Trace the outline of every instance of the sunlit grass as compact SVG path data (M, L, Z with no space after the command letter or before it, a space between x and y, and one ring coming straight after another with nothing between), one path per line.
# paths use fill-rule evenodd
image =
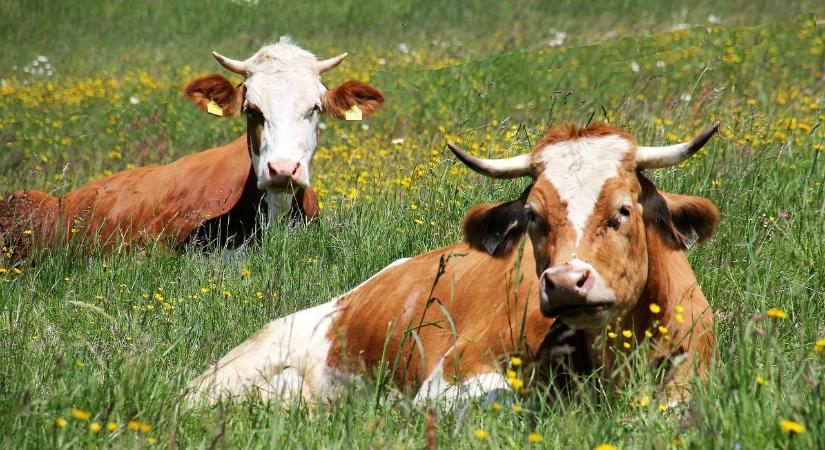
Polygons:
M324 301L353 287L395 259L461 241L459 226L463 214L476 203L511 199L525 183L485 180L455 163L443 147L451 139L477 155L510 156L528 150L548 126L562 122L608 121L631 131L641 143L660 144L686 139L718 118L723 129L707 148L681 167L648 174L664 190L708 197L718 205L724 219L714 240L691 249L688 255L715 313L718 357L706 384L696 384L691 403L670 409L658 394L641 346L628 348L625 367L632 375L624 386L611 386L611 373L579 378L572 392L558 393L535 382L516 360L510 360L511 383L524 393L495 402L477 401L464 410L436 410L435 434L442 446L621 448L821 448L825 414L821 393L825 360L825 228L822 148L825 143L825 60L822 28L811 15L753 27L734 27L758 15L744 12L732 22L710 23L706 4L690 14L703 26L673 32L671 15L642 20L616 19L616 37L571 27L563 46L538 45L529 33L542 23L526 22L525 31L493 31L464 52L430 42L469 36L447 31L439 39L403 34L408 52L400 51L396 40L382 46L364 30L340 25L305 43L322 56L340 49L323 39L341 35L354 54L327 79L330 85L352 78L368 80L386 92L387 107L361 124L325 119L311 173L323 207L319 225L295 230L277 225L240 258L148 248L140 252L103 254L44 249L34 264L15 265L13 248L0 255L0 418L2 447L161 446L413 448L424 447L431 412L404 399L373 402L375 387L368 377L332 405L298 405L285 411L276 406L254 403L187 412L181 408L181 389L190 378L271 319ZM110 70L82 73L100 63L79 61L70 67L65 54L38 63L31 71L0 71L0 188L30 187L60 194L115 171L164 161L232 140L243 132L243 121L218 120L199 111L180 96L183 84L209 69L219 71L206 51L179 64L167 47L139 52L134 65L124 65L126 39L104 44L118 64ZM193 34L213 36L227 18L207 23L187 23ZM232 49L256 50L261 40L246 34ZM582 12L553 11L560 23L571 24ZM153 16L138 8L133 18L141 27ZM621 330L607 330L608 338L632 342ZM180 27L184 48L197 48ZM632 28L631 23L650 23L650 29ZM602 44L587 47L592 35ZM617 10L597 14L603 21Z

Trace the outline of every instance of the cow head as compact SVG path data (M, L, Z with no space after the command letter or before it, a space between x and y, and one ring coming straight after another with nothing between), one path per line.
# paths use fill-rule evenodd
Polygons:
M384 100L383 94L371 85L357 81L348 81L333 89L328 89L320 82L320 75L336 66L346 57L347 53L319 62L313 54L296 46L288 37L282 37L278 43L265 46L246 61L232 60L213 51L214 56L223 67L244 77L243 83L236 86L221 75L213 74L190 82L185 89L185 95L203 110L222 117L235 117L243 113L247 119L248 147L257 179L257 188L269 192L279 192L310 187L309 166L316 148L316 133L320 115L324 114L343 119L347 111L356 106L365 116L381 108Z
M485 160L466 154L450 143L451 149L461 161L478 172L496 178L532 177L533 183L518 199L505 203L475 206L465 218L464 231L468 243L495 256L506 255L516 246L525 231L531 239L539 279L541 311L544 315L558 317L570 326L582 329L594 329L604 326L612 316L625 314L634 307L646 285L648 274L648 253L646 236L651 232L659 233L669 245L682 249L694 241L709 238L718 222L718 213L712 202L703 198L674 195L659 191L641 173L641 169L668 167L680 163L701 148L717 130L718 124L689 142L665 147L639 147L631 135L607 125L595 124L582 129L570 126L551 129L531 153L507 159Z

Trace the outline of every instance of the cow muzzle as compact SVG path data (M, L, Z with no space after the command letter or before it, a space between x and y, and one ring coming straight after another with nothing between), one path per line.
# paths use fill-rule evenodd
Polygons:
M288 159L275 159L267 163L268 179L262 187L260 182L258 188L271 189L285 189L290 187L299 185L300 166L300 162Z
M548 317L560 317L571 326L588 325L597 325L604 322L609 315L615 303L615 298L609 294L608 290L602 288L598 273L591 265L577 260L568 263L549 268L543 272L540 278L540 307L542 314Z

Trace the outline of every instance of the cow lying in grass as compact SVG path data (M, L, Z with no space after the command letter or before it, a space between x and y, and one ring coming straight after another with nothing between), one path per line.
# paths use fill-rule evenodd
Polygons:
M247 133L229 144L184 157L170 164L137 168L113 174L59 197L42 192L29 190L15 192L0 202L0 234L7 240L17 240L24 229L31 228L36 238L50 244L79 235L87 239L96 238L107 248L120 239L126 244L141 243L161 237L174 248L193 237L220 238L222 244L232 236L236 245L255 230L262 199L270 219L288 213L294 221L310 220L318 213L316 197L310 185L309 166L316 148L317 125L321 114L343 119L348 110L357 105L363 115L372 113L383 106L383 94L368 84L352 80L329 90L321 84L320 75L338 65L348 54L321 61L283 37L278 43L264 47L246 61L236 61L213 53L222 66L245 77L244 83L236 87L225 77L215 74L191 81L185 88L185 96L210 114L226 117L246 116Z
M668 394L675 400L688 395L682 384L705 370L713 354L712 313L684 254L688 241L709 239L719 219L715 206L707 199L666 193L657 189L642 173L642 169L675 166L701 148L716 130L716 126L689 142L667 147L639 147L631 135L604 124L584 128L562 127L551 129L530 154L502 160L481 160L450 146L465 165L495 178L531 177L534 183L515 201L474 206L463 221L466 242L395 262L354 289L326 303L270 322L190 383L190 403L253 395L285 402L298 398L331 398L342 380L359 372L379 370L383 360L391 367L395 385L415 391L417 400L434 398L452 400L464 395L474 396L517 385L502 370L510 355L519 355L526 364L537 362L560 339L576 348L574 367L584 370L611 365L613 355L648 339L652 345L652 364L671 363ZM517 249L526 232L529 237L521 253ZM610 324L614 339L604 336L606 326Z

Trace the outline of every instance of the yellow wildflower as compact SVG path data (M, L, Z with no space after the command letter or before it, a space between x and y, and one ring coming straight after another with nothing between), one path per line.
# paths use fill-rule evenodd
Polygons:
M649 396L645 395L641 397L641 398L639 401L639 406L642 407L647 407L649 404L650 399Z
M513 411L519 413L517 412L521 412L523 409L521 405L519 404L514 404L512 407Z
M117 423L113 422L108 422L106 426L106 429L109 431L113 431L117 429L118 429L119 425Z
M501 405L498 401L494 401L491 405L491 409L497 411L501 410L502 406Z
M140 431L146 433L148 433L152 431L152 427L151 424L145 423L140 423L139 426Z
M632 348L631 347L630 343L626 342L623 342L623 348L628 349Z
M543 436L540 434L536 432L531 432L528 436L528 441L534 443L538 443L543 441Z
M76 419L78 420L82 420L84 421L89 419L90 415L88 412L81 410L77 408L72 408L71 411L71 416Z
M813 351L816 353L821 353L825 352L825 338L816 341L815 346L814 344Z
M780 319L786 319L787 317L786 313L783 311L779 309L775 308L771 308L766 311L767 316Z
M789 433L796 433L801 434L806 432L805 426L801 423L785 419L780 420L780 427L785 431Z
M756 383L760 385L767 386L768 384L768 383L763 377L759 376L757 376L756 379Z
M482 429L476 429L474 432L474 436L478 439L482 440L486 440L489 436L488 432Z
M89 429L92 433L96 433L100 432L102 428L101 424L97 423L98 422L94 422L89 425Z
M608 337L612 339L615 339L618 335L615 333L611 331L612 332L608 332Z
M624 330L622 333L624 337L629 339L630 338L634 335L633 334L631 330Z
M617 447L610 444L603 443L598 445L592 448L594 449L591 450L618 450L618 448Z
M518 378L514 378L509 380L510 383L513 388L517 390L523 387L524 386L524 382Z
M659 326L658 328L659 332L663 335L667 333L668 330L667 329L665 326Z
M241 272L242 277L245 278L249 278L251 275L251 271L246 267L244 267Z
M658 407L659 410L663 412L667 409L667 405L663 404L659 404Z
M55 424L59 427L64 427L67 425L67 421L63 418L62 417L56 419Z
M522 365L522 359L514 356L513 358L512 356L510 362L512 366L517 367Z
M654 303L651 303L649 306L650 311L654 314L658 314L661 312L661 308L658 304Z
M517 374L515 371L508 369L507 372L507 378L509 379L513 379L517 378Z
M680 304L675 306L675 311L678 313L682 313L684 311L684 307Z
M158 440L154 437L150 437L146 439L149 444L155 444L157 441Z
M127 424L127 427L131 430L136 431L139 429L140 425L140 423L134 420L129 420Z

